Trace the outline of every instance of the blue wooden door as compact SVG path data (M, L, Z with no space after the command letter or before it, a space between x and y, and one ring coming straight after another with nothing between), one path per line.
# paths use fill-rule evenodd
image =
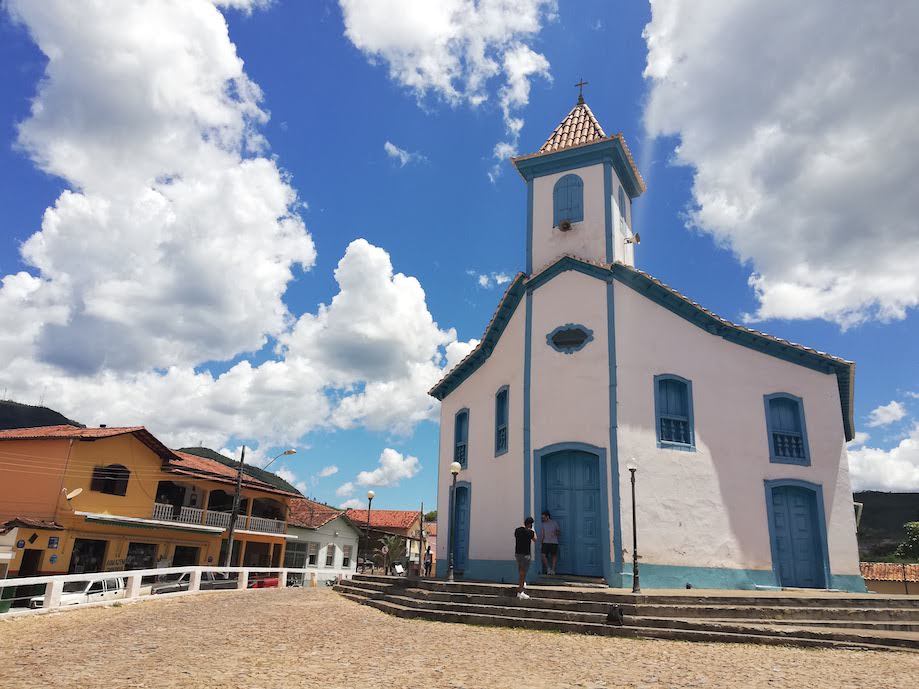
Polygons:
M470 503L469 487L464 486L457 486L455 496L455 509L454 516L455 520L454 563L455 569L462 571L466 569L468 562Z
M825 587L823 552L817 518L816 493L805 488L792 486L780 486L772 488L773 525L773 537L780 585L793 587L820 588Z
M562 451L543 458L543 504L551 513L553 519L559 524L561 532L557 572L586 576L602 576L602 536L601 521L603 514L600 498L599 469L599 460L596 455L578 451Z

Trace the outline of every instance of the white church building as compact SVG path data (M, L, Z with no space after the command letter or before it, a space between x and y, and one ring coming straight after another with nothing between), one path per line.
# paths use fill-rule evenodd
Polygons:
M437 544L438 576L445 574L449 541L453 542L456 576L467 580L516 581L513 529L548 508L562 529L557 573L601 578L611 587L632 586L632 507L629 464L636 468L636 506L641 585L645 588L714 588L799 587L863 591L845 442L853 437L854 363L726 321L636 267L632 203L646 188L622 135L607 136L581 97L538 152L512 161L527 185L526 270L512 281L477 347L429 392L441 402L438 512L450 515L452 462L459 461L453 525L445 518ZM538 554L530 578L538 577Z

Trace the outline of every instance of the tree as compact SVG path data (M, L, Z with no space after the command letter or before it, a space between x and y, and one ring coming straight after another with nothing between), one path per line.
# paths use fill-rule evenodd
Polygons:
M429 512L424 515L424 521L427 523L436 523L437 519L437 509Z
M382 555L384 571L384 573L388 573L391 564L404 558L405 552L405 542L402 537L395 535L388 535L380 539L380 548L376 551Z
M905 523L904 528L906 532L906 537L898 546L895 552L895 556L899 559L904 560L919 560L919 521Z

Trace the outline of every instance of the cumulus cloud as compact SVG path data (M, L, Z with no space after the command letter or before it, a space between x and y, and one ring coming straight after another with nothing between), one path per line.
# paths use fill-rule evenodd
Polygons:
M867 424L870 427L876 427L885 426L901 420L906 416L906 410L903 405L896 401L891 401L889 404L880 406L871 411L869 415L869 420Z
M335 474L339 471L338 467L334 465L330 465L322 468L317 474L320 478L328 477Z
M787 0L764 3L750 0L727 3L716 0L652 0L652 19L644 31L649 53L645 72L650 88L644 123L650 136L676 135L675 161L694 168L690 225L708 233L753 269L749 280L760 305L747 320L824 318L848 328L868 319L901 319L919 303L919 234L916 230L919 133L919 92L915 87L915 65L919 63L919 46L913 29L919 22L919 4L847 3L819 0L803 4Z
M489 98L488 82L501 74L504 81L497 93L508 139L496 145L492 154L500 160L488 175L494 180L500 171L500 161L514 154L523 122L518 113L528 102L531 81L535 75L550 79L548 60L528 45L538 36L544 22L555 17L556 0L441 0L437 2L422 0L339 0L343 14L346 37L371 60L385 62L391 79L412 91L420 101L431 92L453 106L462 103L478 106Z
M379 466L371 471L361 471L356 478L356 484L364 486L393 486L398 485L400 480L412 478L421 470L419 459L410 455L404 455L391 448L385 448L381 454L378 461Z
M344 497L352 495L355 489L353 482L346 482L340 486L336 491L336 496L340 497Z
M411 162L421 162L427 159L421 153L411 153L399 147L387 140L384 144L384 150L389 157L399 162L400 168Z
M356 498L352 498L341 503L339 506L340 509L366 509L367 507L366 502Z
M919 423L915 423L907 436L895 447L889 450L867 447L849 449L848 454L853 490L873 490L906 492L919 491Z
M870 438L869 433L857 431L853 439L847 443L847 447L851 449L856 447L863 446Z
M507 284L513 279L512 275L503 272L481 273L471 270L466 272L475 278L479 287L486 289L490 289L496 286L502 286Z

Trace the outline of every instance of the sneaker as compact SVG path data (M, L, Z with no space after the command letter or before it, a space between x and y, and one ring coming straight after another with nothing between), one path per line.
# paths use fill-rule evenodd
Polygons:
M530 599L530 596L525 593L522 591L517 594L517 598L521 600L525 600Z
M553 569L549 569L548 571L548 575L550 576L554 576L555 574L554 570Z

